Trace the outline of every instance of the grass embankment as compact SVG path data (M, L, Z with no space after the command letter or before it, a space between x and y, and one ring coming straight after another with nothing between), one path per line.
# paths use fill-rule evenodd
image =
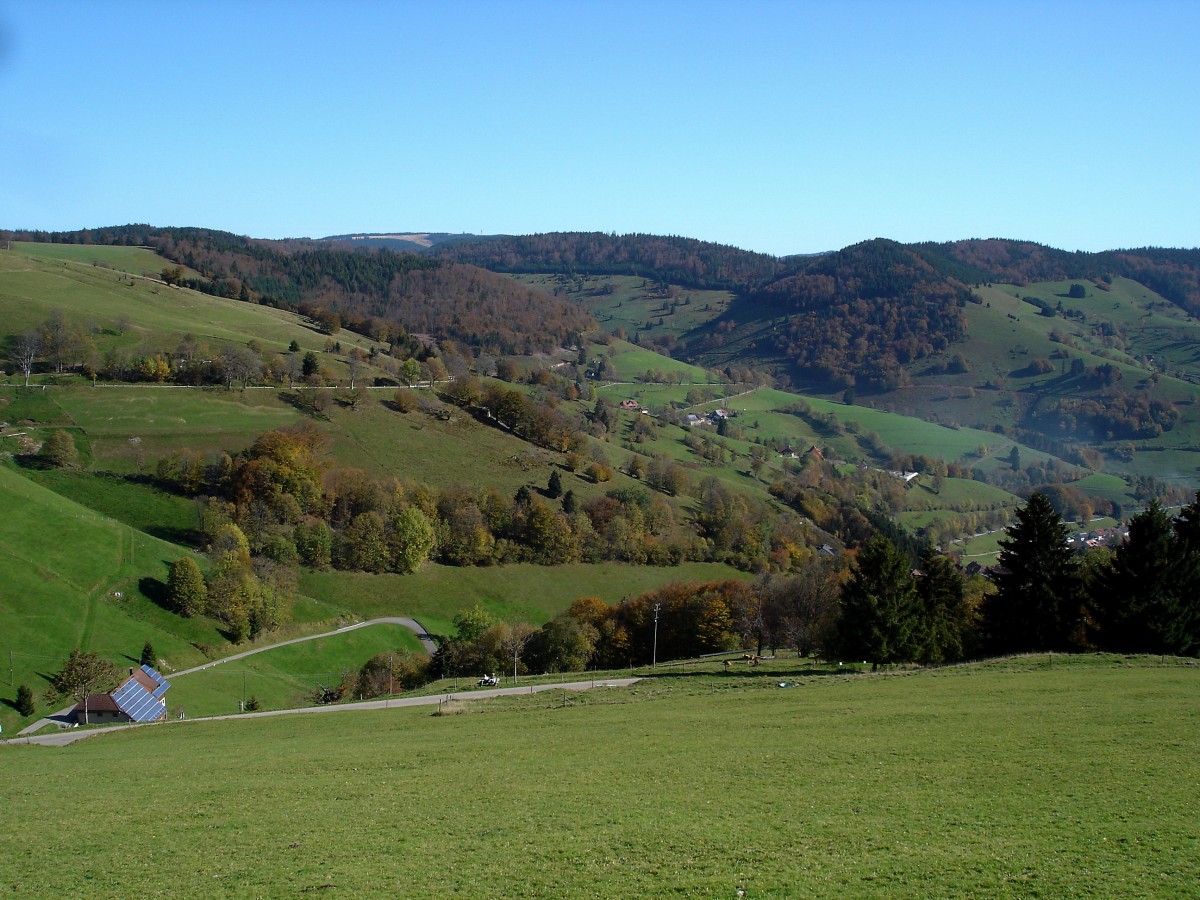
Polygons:
M668 568L640 567L610 563L551 567L518 565L490 568L461 568L429 564L410 576L334 572L308 572L301 578L301 590L323 610L340 609L363 619L401 615L413 616L434 634L453 634L452 616L459 610L479 603L499 620L543 623L564 610L579 596L594 595L612 603L673 581L702 581L753 577L716 564L694 563ZM244 697L255 696L265 710L311 705L315 688L336 684L344 671L357 668L374 655L392 650L423 651L416 637L409 630L393 625L376 625L276 649L174 679L168 701L173 715L182 709L191 717L233 712Z
M565 698L557 693L465 705L466 715L433 717L428 708L164 726L102 736L64 749L4 747L6 776L0 789L0 857L6 860L3 888L19 895L278 895L320 890L419 897L614 896L815 897L874 896L1193 896L1200 873L1195 812L1200 799L1194 747L1200 732L1200 670L1106 657L1037 658L892 677L798 677L783 664L754 676L691 676ZM114 838L139 849L113 867ZM784 691L775 686L784 677L802 684Z
M251 697L257 699L262 709L294 708L313 705L313 692L320 687L335 687L346 671L355 671L376 654L402 650L421 652L421 645L413 633L400 625L380 624L270 650L189 674L170 677L172 688L166 696L172 718L183 712L192 717L238 713L241 702Z

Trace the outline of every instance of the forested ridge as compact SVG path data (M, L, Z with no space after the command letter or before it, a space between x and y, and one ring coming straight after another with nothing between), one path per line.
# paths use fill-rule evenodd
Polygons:
M302 239L278 241L257 240L205 229L133 225L80 232L16 233L17 239L70 243L125 244L151 247L166 258L201 275L197 278L178 271L173 277L180 284L209 293L298 311L313 318L328 332L343 326L374 336L388 326L456 341L482 352L516 354L545 351L577 341L579 333L593 325L589 316L574 306L475 266L421 255L380 250L350 250L330 246L327 242Z
M971 239L945 243L923 243L911 245L912 249L946 272L971 281L994 281L1017 284L1074 279L1093 279L1119 275L1138 281L1192 314L1200 314L1200 249L1152 248L1121 249L1096 253L1064 251L1032 242L996 239Z
M786 263L778 258L725 245L683 237L636 234L619 235L600 233L571 232L499 237L448 242L433 249L434 256L473 264L495 271L514 273L570 273L642 276L697 289L719 289L739 291L764 283L786 271Z
M901 386L904 365L945 349L965 335L966 321L961 309L973 296L959 280L947 277L926 260L898 243L876 239L812 260L799 272L782 278L752 293L750 298L763 304L775 314L789 317L784 325L774 331L773 346L803 375L823 382L883 390Z
M1089 253L1064 251L1031 242L995 239L907 245L884 239L868 240L833 253L778 258L717 244L676 237L590 233L551 233L516 237L466 238L433 247L432 254L508 273L571 273L579 275L634 275L693 289L721 289L736 293L741 301L716 321L684 338L676 355L705 359L721 353L734 331L754 320L770 329L769 339L738 350L738 354L786 361L777 375L832 387L853 386L871 391L890 390L905 384L907 365L945 350L966 337L965 304L973 300L973 287L990 282L1016 283L1074 279L1098 281L1121 275L1140 282L1190 313L1200 312L1200 250L1146 248Z
M590 233L561 233L449 243L434 249L436 255L464 260L499 271L518 273L562 272L639 275L692 288L731 290L784 323L776 329L771 348L789 360L801 376L827 382L858 383L865 388L884 389L896 386L904 364L942 350L962 337L966 323L959 308L972 297L963 280L945 270L962 266L941 265L893 241L875 239L832 253L809 257L776 258L731 247L682 238ZM722 346L734 323L734 312L685 343L687 354L699 354Z
M1065 251L1026 241L993 239L907 244L876 238L826 255L777 257L686 237L588 232L453 238L418 254L357 247L328 240L257 240L205 229L134 225L74 232L16 232L17 239L66 242L146 245L203 276L185 284L214 293L313 313L338 313L336 323L369 334L381 323L400 324L410 333L427 333L491 353L526 353L571 343L593 322L580 308L493 273L573 273L579 275L632 275L693 289L719 289L735 293L740 300L721 317L683 337L674 355L703 359L718 354L748 317L769 330L766 339L736 350L741 357L771 359L783 379L884 392L904 385L910 363L945 351L966 336L965 308L976 285L1074 279L1098 281L1121 275L1140 282L1190 313L1200 313L1200 249L1145 248L1090 253ZM317 319L328 329L329 315Z

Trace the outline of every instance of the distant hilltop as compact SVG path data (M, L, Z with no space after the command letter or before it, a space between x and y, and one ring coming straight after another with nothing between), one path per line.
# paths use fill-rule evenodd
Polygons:
M460 234L416 232L396 232L392 233L359 233L329 236L318 240L333 243L349 243L356 247L366 247L388 249L419 253L429 251L437 245L451 241L473 241L492 237L465 233Z

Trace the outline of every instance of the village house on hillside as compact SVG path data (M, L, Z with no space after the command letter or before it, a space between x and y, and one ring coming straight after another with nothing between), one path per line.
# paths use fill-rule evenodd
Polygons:
M72 711L75 722L85 724L101 724L156 721L165 717L166 705L163 696L170 686L169 682L149 665L143 665L138 669L130 668L127 680L111 693L93 693L76 705Z
M1068 537L1068 545L1077 549L1081 547L1091 548L1100 547L1117 547L1128 537L1129 530L1127 525L1121 524L1111 527L1087 532L1079 532Z

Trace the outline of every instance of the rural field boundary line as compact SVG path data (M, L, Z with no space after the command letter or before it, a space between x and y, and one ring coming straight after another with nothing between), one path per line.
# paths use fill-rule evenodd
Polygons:
M272 710L153 723L131 724L89 729L66 729L47 735L32 735L14 738L0 743L15 744L35 744L45 746L64 746L95 736L135 728L171 726L176 727L192 722L205 722L304 714L313 714L440 705L444 703L471 701L507 696L529 695L552 690L571 691L589 690L598 687L627 687L643 679L637 677L629 677L559 683L549 683L408 697L404 697L278 710Z

